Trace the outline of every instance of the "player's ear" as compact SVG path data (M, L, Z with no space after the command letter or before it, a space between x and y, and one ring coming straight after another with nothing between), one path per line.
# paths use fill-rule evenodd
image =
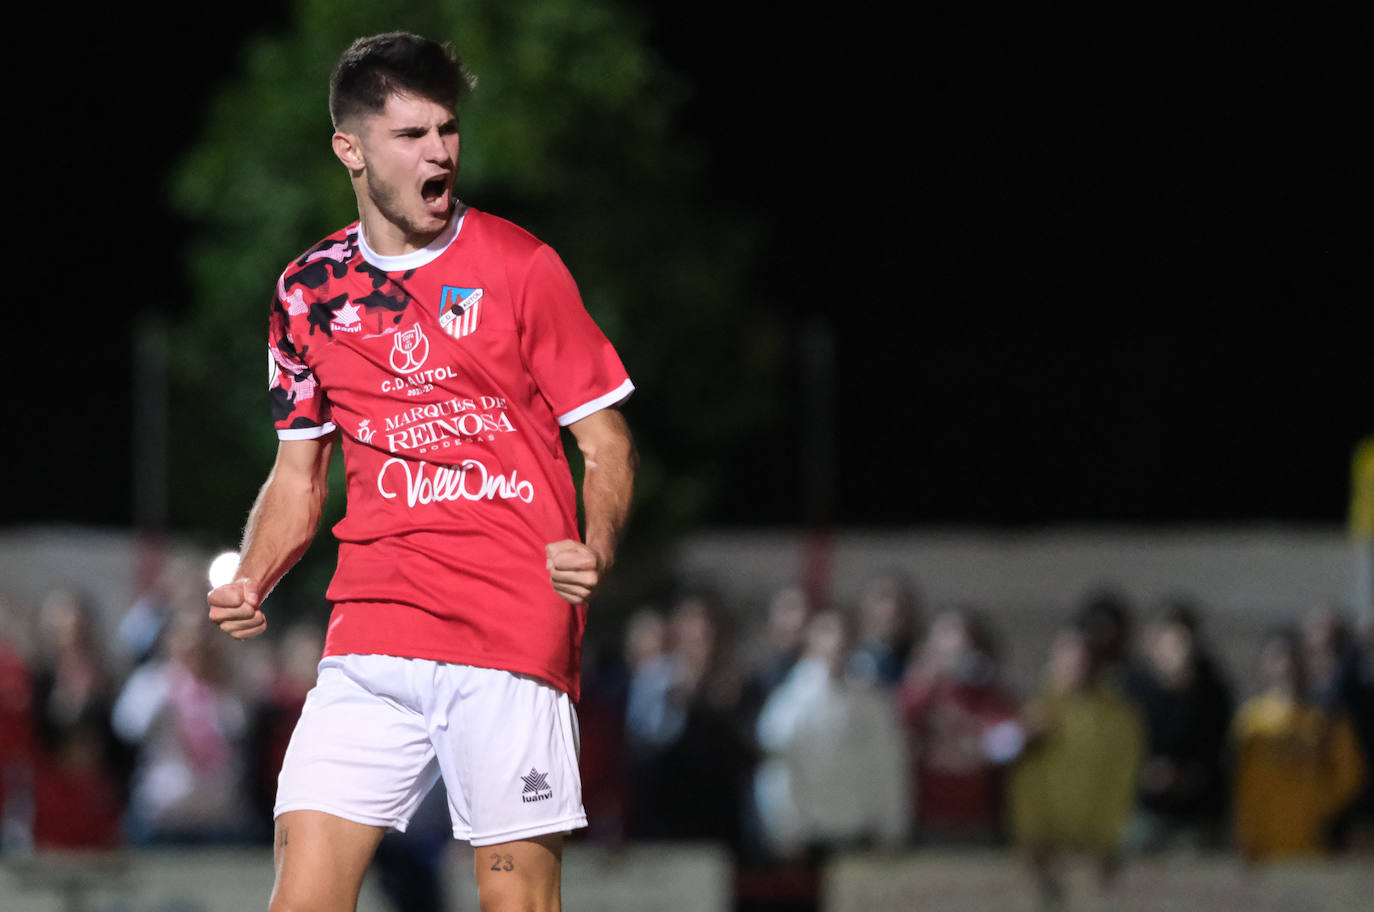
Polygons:
M359 134L338 130L333 135L331 140L334 153L339 160L346 166L352 175L357 176L365 168L365 159Z

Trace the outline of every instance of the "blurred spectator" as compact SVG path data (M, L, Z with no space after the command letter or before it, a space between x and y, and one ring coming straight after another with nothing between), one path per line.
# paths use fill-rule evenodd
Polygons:
M115 641L126 666L141 664L155 657L159 640L169 619L179 610L197 608L204 602L205 576L201 565L196 560L168 555L161 570L149 588L140 593L120 621L115 631Z
M1284 628L1273 633L1265 644L1261 661L1266 690L1243 704L1237 714L1233 731L1235 758L1234 787L1234 820L1236 845L1249 860L1262 860L1319 853L1325 848L1327 826L1358 792L1362 777L1362 761L1351 725L1343 714L1333 715L1309 700L1307 675L1301 637L1295 630Z
M114 688L98 645L100 638L91 606L69 589L54 589L43 598L38 619L38 651L32 694L37 753L33 782L35 800L34 841L38 848L111 848L119 842L120 822L129 757L111 729L110 716Z
M858 636L850 661L849 673L851 677L885 689L895 688L901 682L906 663L912 652L918 623L918 604L912 584L900 574L881 576L871 581L862 593L858 608Z
M909 782L904 744L894 708L887 698L865 683L847 679L844 674L849 654L850 635L844 616L833 609L816 615L807 626L805 653L765 703L758 721L757 740L766 755L755 776L754 795L763 832L774 855L785 861L873 843L894 847L906 838L909 827Z
M18 615L18 607L0 595L0 656L0 851L7 855L26 853L33 848L34 807L33 780L35 744L33 735L31 671L11 628Z
M273 647L261 694L253 707L252 729L249 738L254 762L251 785L258 819L272 819L277 783L286 750L308 693L316 681L318 664L323 652L323 631L317 623L292 623Z
M1116 683L1122 652L1115 610L1100 612L1089 607L1073 628L1060 631L1053 644L1043 685L1024 711L1027 747L1012 771L1008 786L1009 810L1012 833L1034 869L1043 900L1058 903L1062 893L1056 864L1060 852L1085 851L1095 856L1104 887L1111 883L1117 867L1117 851L1133 802L1144 737L1142 722Z
M1355 634L1343 615L1334 608L1324 608L1312 613L1305 626L1306 652L1310 673L1309 692L1318 706L1331 714L1344 714L1352 726L1364 763L1364 785L1358 796L1333 820L1330 835L1332 848L1345 849L1356 843L1374 846L1374 671Z
M677 603L667 621L666 652L644 660L631 679L626 720L631 773L631 792L627 833L631 838L721 840L737 850L740 843L739 794L750 763L749 749L733 723L740 687L726 653L726 644L715 606L702 596L688 596Z
M579 757L582 776L583 801L590 825L578 837L617 843L624 839L629 807L631 769L627 762L627 725L645 725L639 716L650 708L637 705L635 722L628 722L630 684L647 664L663 655L666 647L666 624L658 609L643 606L628 617L618 649L600 649L596 638L584 642L584 669L580 702L577 707L581 749ZM642 687L643 678L637 693L641 702L652 695L655 700L662 698L660 692Z
M1146 729L1146 758L1142 768L1129 841L1133 850L1150 851L1168 848L1208 848L1217 846L1222 839L1228 787L1222 764L1234 705L1230 689L1201 639L1197 612L1189 603L1176 599L1165 606L1158 618L1146 628L1144 639L1145 666L1133 679L1132 694L1144 717Z
M1000 681L997 651L991 632L983 620L969 611L951 611L937 617L906 674L898 697L910 737L909 744L913 766L915 818L920 836L929 839L983 842L995 841L1002 831L1003 765L1019 747L1018 703Z
M802 655L806 629L814 610L808 590L799 585L787 585L774 592L767 604L763 626L748 651L748 670L737 709L737 723L743 741L750 749L750 780L762 754L757 743L757 721L764 704L791 671ZM772 860L756 803L751 796L752 785L746 784L741 802L743 861L747 867L767 867Z
M1084 640L1090 657L1091 675L1095 686L1110 686L1122 691L1128 689L1130 681L1140 673L1134 666L1130 647L1133 621L1126 599L1119 593L1111 589L1103 589L1086 598L1074 619L1074 625Z
M169 621L161 649L162 657L144 664L131 675L113 708L114 731L135 749L136 759L126 827L135 843L239 841L254 835L246 740L249 720L247 705L231 688L218 631L197 611L177 611Z
M807 592L801 586L787 586L775 592L768 604L760 654L750 660L750 672L745 682L740 702L740 715L746 728L752 730L756 722L758 713L769 696L786 677L802 654L806 628L813 611Z
M650 746L671 742L678 736L685 721L685 709L674 690L679 672L677 659L668 651L666 620L654 609L646 608L632 616L626 631L625 654L629 676L626 694L626 730L632 744Z

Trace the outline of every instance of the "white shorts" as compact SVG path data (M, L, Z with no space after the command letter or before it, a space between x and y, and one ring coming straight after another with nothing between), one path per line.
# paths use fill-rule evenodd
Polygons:
M454 836L479 847L586 826L578 764L578 730L569 696L535 677L500 670L383 655L345 655L324 658L283 760L274 815L296 810L318 810L356 822L404 830L423 799L441 775L446 785Z

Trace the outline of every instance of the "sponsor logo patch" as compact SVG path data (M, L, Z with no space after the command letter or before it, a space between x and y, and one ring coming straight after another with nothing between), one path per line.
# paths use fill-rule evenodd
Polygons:
M469 458L456 465L431 466L425 461L414 463L409 459L393 457L384 462L378 472L377 486L380 496L389 501L404 496L406 506L411 509L441 502L513 500L531 503L535 496L534 484L518 477L518 470L512 469L509 474L492 472L478 459ZM393 486L402 481L404 486Z

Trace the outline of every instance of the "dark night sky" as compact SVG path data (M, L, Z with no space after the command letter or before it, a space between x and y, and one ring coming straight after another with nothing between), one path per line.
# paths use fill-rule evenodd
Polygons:
M729 28L732 3L708 4L661 20L657 38L675 65L695 68L700 92L688 114L695 131L712 138L717 179L735 198L775 214L776 234L763 274L771 291L796 315L824 315L836 336L835 515L849 522L1340 520L1345 507L1351 446L1374 428L1374 360L1368 294L1353 296L1354 261L1368 234L1356 234L1370 149L1358 123L1356 55L1338 23L1202 18L1170 22L916 20L901 26L855 12L822 23L788 19ZM746 479L766 478L806 437L760 450ZM800 428L813 418L795 401L789 417Z
M695 87L682 124L709 154L712 186L722 204L759 214L770 240L754 276L760 300L798 328L820 318L835 336L833 518L844 523L1031 523L1073 521L1342 521L1352 445L1374 429L1369 295L1353 282L1367 246L1368 142L1360 129L1362 74L1350 24L1211 17L1167 22L919 19L906 25L852 11L821 19L740 19L741 4L703 1L653 13L651 42ZM113 46L96 22L76 43L96 65L126 74L133 90L164 86L146 106L95 98L99 143L58 142L42 166L61 180L96 169L108 222L71 269L108 278L70 285L49 304L54 317L84 313L63 356L42 327L30 327L19 360L8 363L10 426L19 463L9 477L51 477L53 484L17 486L6 509L11 519L121 523L129 520L129 313L108 309L111 275L145 282L135 234L173 230L154 188L195 131L179 112L195 109L232 65L235 30L206 43L157 48L133 38ZM802 453L812 453L816 415L799 396L779 403L782 431L731 458L723 522L771 524L801 519ZM238 34L270 20L262 2L245 8ZM48 242L69 230L58 206ZM156 308L176 294L162 289L144 304ZM803 386L798 364L791 364L788 388Z

